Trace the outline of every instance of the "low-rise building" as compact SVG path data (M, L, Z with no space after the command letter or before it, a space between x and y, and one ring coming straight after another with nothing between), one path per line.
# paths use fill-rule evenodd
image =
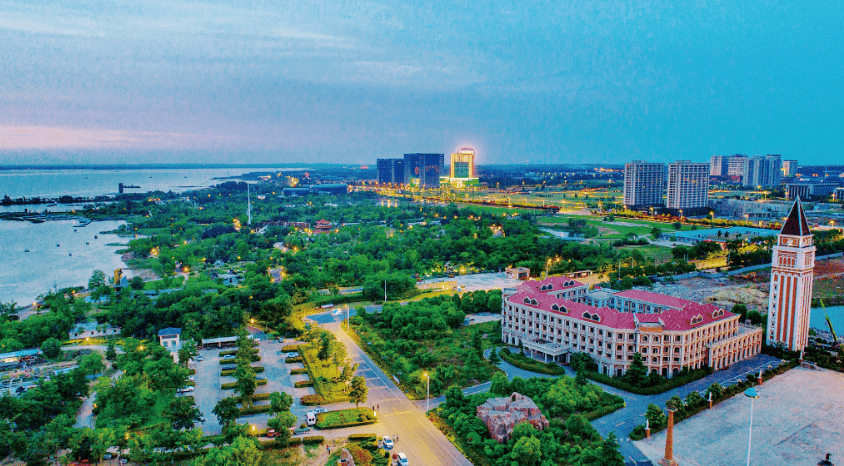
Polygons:
M568 363L573 353L582 352L590 355L598 365L599 373L618 376L623 375L638 351L648 369L669 378L679 373L683 368L696 369L707 366L717 370L760 353L762 341L762 328L741 325L739 316L711 304L704 304L649 292L630 290L611 294L578 292L586 286L563 276L564 283L574 281L566 288L577 290L572 299L558 297L556 288L542 290L541 282L529 281L514 289L504 289L502 305L502 340L511 345L523 345L526 351L535 356L540 355L546 360ZM588 302L603 304L603 307L591 306Z
M74 328L69 333L69 339L106 337L109 336L119 335L121 329L118 327L112 326L108 324L99 324L96 322L90 322L86 323L76 324Z
M160 344L165 348L172 351L180 348L181 344L180 337L182 332L181 328L164 328L158 332L158 336Z

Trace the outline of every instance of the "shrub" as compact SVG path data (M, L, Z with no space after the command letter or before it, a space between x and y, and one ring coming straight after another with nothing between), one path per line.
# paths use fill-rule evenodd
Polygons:
M221 389L224 390L232 390L236 388L237 384L236 382L230 382L232 383L227 383L221 384ZM268 380L264 379L258 379L260 380L256 380L256 385L259 386L266 385Z
M319 444L323 442L325 437L321 436L306 436L302 438L302 443L306 445L309 444Z
M221 372L221 376L229 376L234 374L235 370L222 370ZM257 367L253 367L254 372L256 373L260 373L264 372L265 368L262 366L255 366Z
M303 358L301 356L297 357L286 358L284 363L298 363L303 362Z
M327 402L321 395L315 394L310 395L301 396L300 400L301 404L307 406L313 406L318 405L327 404Z
M249 408L240 408L240 415L243 416L255 414L266 413L270 411L271 405L267 404L265 405L253 406Z
M314 385L314 382L311 380L306 380L304 381L298 381L294 383L294 388L299 388L310 387Z
M221 359L219 362L220 365L223 365L236 364L236 360L235 359L231 359L225 360ZM255 355L252 359L253 363L261 360L261 358L259 355Z
M506 347L499 352L499 354L503 360L519 368L539 373L551 375L565 375L565 369L553 363L548 364L535 360L529 358L521 354L512 354Z
M284 352L298 352L299 350L299 346L301 345L286 345L282 347L281 351Z
M363 433L359 434L351 434L348 436L348 440L372 441L377 439L377 435L374 433Z
M290 374L293 375L307 374L308 373L307 369L303 368L294 368L293 370L292 368Z

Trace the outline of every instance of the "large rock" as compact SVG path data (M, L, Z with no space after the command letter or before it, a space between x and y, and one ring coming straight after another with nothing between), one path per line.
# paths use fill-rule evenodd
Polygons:
M549 422L531 399L514 391L509 397L494 398L477 407L477 415L485 424L489 430L491 438L501 443L506 442L510 437L515 426L523 422L527 422L540 431L549 426Z

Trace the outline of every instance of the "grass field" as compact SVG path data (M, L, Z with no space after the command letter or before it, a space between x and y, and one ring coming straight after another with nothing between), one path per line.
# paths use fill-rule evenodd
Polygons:
M558 216L543 218L539 222L551 224L565 224L571 219L584 220L591 226L597 227L601 232L598 237L600 239L623 239L627 234L632 233L639 236L651 234L651 230L655 227L665 231L674 231L672 224L635 219L617 218L615 222L606 222L603 217L595 216ZM686 231L692 228L688 225L683 225L681 230Z

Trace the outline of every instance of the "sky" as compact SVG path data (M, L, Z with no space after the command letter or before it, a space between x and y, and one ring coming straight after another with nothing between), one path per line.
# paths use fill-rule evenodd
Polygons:
M304 162L366 163L414 152L450 153L463 146L475 147L478 163L622 163L631 159L707 161L712 154L778 154L806 165L844 162L844 4L840 0L804 2L650 0L486 1L263 1L213 2L60 0L0 1L0 164L193 163L281 163Z

